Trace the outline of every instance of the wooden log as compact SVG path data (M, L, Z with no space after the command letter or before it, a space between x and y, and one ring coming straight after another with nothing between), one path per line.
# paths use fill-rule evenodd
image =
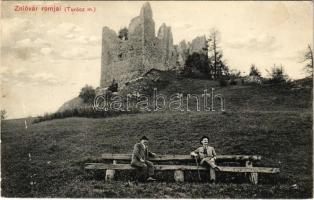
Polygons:
M248 172L250 182L253 184L256 184L254 185L258 184L258 173L256 172L250 172L249 174ZM246 161L246 167L252 167L253 169L253 163L250 161Z
M190 155L158 155L155 157L149 158L149 160L154 161L194 161L191 157ZM234 160L239 161L244 160L242 161L249 160L261 160L261 156L257 155L217 155L216 158L216 160ZM111 160L131 160L131 154L102 154L102 159Z
M112 181L114 177L115 173L115 170L113 169L107 169L105 173L105 181L108 182ZM113 165L117 164L117 161L115 160L113 160Z
M184 172L181 170L175 170L174 173L174 180L177 182L184 182Z
M220 170L220 171L225 172L246 173L250 172L251 173L257 172L258 173L278 173L280 172L279 168L258 167L243 167L223 166L219 166ZM91 170L96 169L118 170L133 170L136 169L129 164L114 164L94 163L86 163L85 169ZM156 170L197 170L197 166L189 165L154 165ZM202 171L208 170L208 168L201 166L199 166L199 170L204 170Z

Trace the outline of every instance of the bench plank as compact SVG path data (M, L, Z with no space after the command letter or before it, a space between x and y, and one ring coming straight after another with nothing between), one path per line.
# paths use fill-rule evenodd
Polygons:
M239 167L223 166L219 166L220 170L224 172L232 172L247 173L245 172L254 173L278 173L280 172L279 168L258 167ZM92 170L92 169L113 170L133 170L136 169L129 164L114 164L94 163L86 163L85 169ZM197 166L187 165L154 165L156 170L198 170ZM199 170L208 170L208 168L201 166L200 165Z
M261 160L261 156L259 155L217 155L216 158L218 160L238 160L236 161L243 160ZM189 155L158 155L155 157L150 158L151 161L173 161L192 160L191 156ZM107 154L102 154L102 159L113 160L131 160L131 154L109 154L105 153Z

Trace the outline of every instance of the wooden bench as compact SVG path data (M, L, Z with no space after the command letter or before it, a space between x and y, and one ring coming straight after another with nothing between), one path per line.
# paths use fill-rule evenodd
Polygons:
M176 182L184 182L184 171L193 171L198 170L202 171L209 170L211 179L215 179L215 172L212 168L208 168L201 166L197 167L194 159L192 159L190 155L156 155L158 156L148 159L154 162L155 170L168 171L174 171L174 178ZM261 156L239 155L218 155L216 158L216 162L222 164L229 161L236 162L242 165L240 166L225 166L219 165L220 171L224 172L243 173L248 174L250 182L254 184L258 184L258 173L279 173L279 168L259 167L253 167L253 162L261 160ZM112 161L112 164L100 163L86 163L85 169L90 170L99 169L106 170L105 180L108 181L112 180L114 176L116 170L132 170L137 169L128 164L118 164L118 161L127 161L130 163L131 158L131 154L102 154L102 160L108 160ZM175 161L179 162L190 163L190 165L186 164L182 165L165 164L159 163L168 161Z

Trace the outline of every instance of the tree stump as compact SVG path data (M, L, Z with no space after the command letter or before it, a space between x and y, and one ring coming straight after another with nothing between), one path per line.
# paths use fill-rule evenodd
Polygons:
M251 172L253 173L249 173L248 172L249 180L251 183L256 185L257 183L258 185L258 173L256 172ZM253 167L253 165L252 161L246 161L246 167Z
M115 170L106 170L105 181L108 182L112 181L114 177L115 174ZM115 160L113 160L113 164L117 164L117 161Z
M174 173L174 178L176 182L184 182L184 172L181 170L175 170Z

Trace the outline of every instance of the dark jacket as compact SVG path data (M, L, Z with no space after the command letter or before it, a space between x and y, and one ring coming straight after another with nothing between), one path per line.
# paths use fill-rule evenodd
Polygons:
M148 150L148 148L145 149L143 145L140 143L136 143L134 146L133 152L132 155L132 159L131 163L136 162L142 162L139 160L143 159L144 161L148 160L148 157L151 156L152 156L153 158L154 154Z

